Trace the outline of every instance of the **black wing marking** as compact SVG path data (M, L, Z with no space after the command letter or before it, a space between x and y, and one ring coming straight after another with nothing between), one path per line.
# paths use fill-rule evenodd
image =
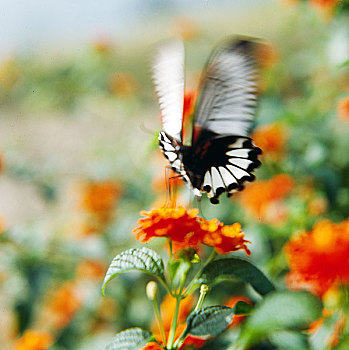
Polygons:
M249 40L241 39L243 40L232 40L219 47L209 60L203 74L201 92L197 107L195 111L194 120L194 125L193 144L197 141L198 137L196 131L205 129L219 135L234 135L247 136L253 123L255 107L257 102L257 86L256 82L257 74L257 69L255 59L255 51L257 43Z
M242 190L245 182L249 182L254 180L253 170L259 166L261 162L257 159L262 150L255 146L249 137L232 136L220 137L222 138L212 139L205 142L195 149L193 154L191 163L187 162L184 163L188 176L194 187L201 191L206 192L212 203L216 204L219 202L218 198L222 193L227 192L228 197L235 192Z
M159 102L161 112L163 129L166 133L178 140L181 140L184 93L184 47L182 41L171 41L159 46L155 54L152 67L154 83Z

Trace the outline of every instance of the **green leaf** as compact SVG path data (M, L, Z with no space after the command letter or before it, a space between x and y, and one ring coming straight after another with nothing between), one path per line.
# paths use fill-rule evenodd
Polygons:
M277 331L275 332L270 335L270 339L273 344L277 346L277 349L301 350L309 349L308 348L307 338L306 335L301 333L297 331L281 330L282 331Z
M118 333L113 339L111 343L106 346L105 350L134 350L138 349L143 346L151 340L152 336L151 332L147 331L137 327L133 328L127 329Z
M302 329L308 327L310 323L321 317L322 307L321 302L314 296L305 292L296 292L284 291L282 292L274 292L267 295L260 304L256 306L244 324L241 331L238 349L243 349L259 340L272 334L276 331L284 329Z
M103 295L107 283L118 275L132 270L136 270L144 272L150 274L159 278L160 280L165 281L164 272L164 264L160 256L154 251L148 248L144 247L142 248L133 248L121 253L115 257L109 267L104 280L102 287L102 291Z
M227 307L218 305L219 306L211 306L195 311L188 316L187 321L187 327L184 334L185 335L191 334L197 336L215 336L219 334L225 330L230 323L235 313L234 308Z
M221 259L213 261L205 267L198 281L200 283L211 285L211 286L224 280L237 278L251 285L259 294L264 295L276 289L266 276L259 269L249 262L245 260L237 258L228 258L226 259Z
M250 313L253 308L252 305L249 304L243 301L238 301L234 307L234 311L235 315L246 315Z

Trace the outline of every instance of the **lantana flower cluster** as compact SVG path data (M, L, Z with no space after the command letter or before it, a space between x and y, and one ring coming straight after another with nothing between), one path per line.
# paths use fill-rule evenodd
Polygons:
M338 223L334 223L325 219L319 221L314 227L312 231L302 233L292 238L285 248L288 261L291 270L287 277L287 283L290 288L295 289L306 289L322 297L330 288L340 285L349 285L349 258L348 254L349 248L349 220Z
M244 233L241 230L241 226L238 222L231 225L225 225L216 219L206 220L198 216L198 209L193 209L187 210L183 207L165 208L155 209L151 211L142 211L143 218L139 219L138 226L132 231L136 234L136 238L143 242L147 242L154 237L166 237L171 241L173 250L175 253L182 249L193 248L198 251L201 244L213 247L218 254L225 254L242 249L249 255L251 255L246 243L251 243L245 237Z

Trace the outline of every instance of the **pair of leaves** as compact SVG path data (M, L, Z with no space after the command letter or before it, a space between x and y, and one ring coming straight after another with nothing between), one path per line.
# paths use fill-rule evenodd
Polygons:
M204 283L211 286L223 280L237 278L251 285L260 295L265 295L275 289L273 285L263 273L256 267L248 261L237 258L227 258L213 261L205 267L200 277L196 282L200 284ZM103 293L108 282L120 274L132 270L138 270L152 275L158 278L162 282L166 284L164 273L164 264L159 254L148 248L144 247L142 248L132 248L116 256L109 267L104 280L102 288Z
M231 308L223 306L211 306L201 309L190 314L187 320L187 327L183 335L183 339L189 334L202 337L209 336L216 336L225 330L230 323L235 313L236 314L244 314L248 311L249 305L243 302L238 302L234 308ZM119 333L114 337L111 343L107 345L106 350L136 350L143 346L148 342L154 339L151 333L140 328L130 328Z

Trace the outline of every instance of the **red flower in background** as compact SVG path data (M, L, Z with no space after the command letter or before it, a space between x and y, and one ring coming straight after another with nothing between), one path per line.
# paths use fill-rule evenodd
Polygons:
M263 152L263 156L269 157L274 160L278 160L284 155L285 149L285 144L287 139L287 135L284 128L279 124L272 124L262 125L256 128L252 135L252 137L257 146L261 148Z
M49 348L52 344L53 342L53 337L49 334L46 332L37 330L33 330L29 329L30 330L26 330L22 337L18 340L17 341L14 346L14 350L45 350Z
M289 243L285 246L285 250L290 268L291 270L286 279L288 286L293 289L307 289L316 294L321 296L332 287L338 285L349 285L349 219L340 223L334 223L328 220L320 220L314 227L312 231L300 234L292 238Z
M349 97L344 97L346 98L343 98L338 102L337 109L338 116L341 121L345 123L349 123Z

